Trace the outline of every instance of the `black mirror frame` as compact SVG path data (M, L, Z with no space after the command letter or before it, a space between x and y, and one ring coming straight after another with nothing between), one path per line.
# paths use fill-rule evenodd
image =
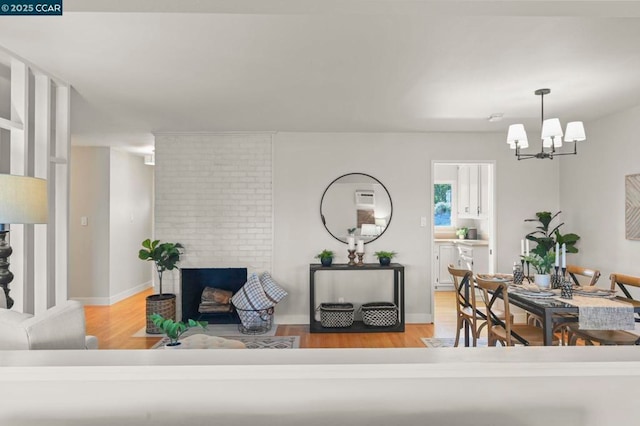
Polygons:
M330 187L337 181L342 178L346 176L358 174L368 177L372 179L382 186L386 193L389 198L390 207L391 209L389 219L384 231L376 237L368 241L364 241L364 245L370 243L380 238L387 230L392 220L393 214L393 203L392 198L388 190L385 185L376 178L368 174L359 172L353 172L351 173L347 173L340 176L333 180L325 189L322 195L320 203L320 209L319 209L321 220L325 228L330 235L338 241L344 244L348 244L348 241L343 241L331 232L327 226L325 218L322 212L322 205L326 194Z

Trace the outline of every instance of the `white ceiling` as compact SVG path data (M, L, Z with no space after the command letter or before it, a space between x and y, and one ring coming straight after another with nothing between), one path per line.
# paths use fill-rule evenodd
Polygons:
M153 140L151 132L174 131L334 131L357 132L485 131L505 132L509 124L523 121L536 131L540 120L540 99L533 90L547 86L553 91L545 100L545 114L566 121L581 119L587 122L640 103L640 2L527 1L279 0L214 1L192 0L130 0L126 3L103 0L65 0L63 17L0 17L0 44L74 86L72 111L73 144L148 146ZM486 118L493 113L504 113L503 121L491 124Z

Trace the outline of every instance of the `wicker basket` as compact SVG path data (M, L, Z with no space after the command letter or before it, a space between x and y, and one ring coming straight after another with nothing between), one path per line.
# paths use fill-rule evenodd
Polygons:
M153 314L160 314L163 318L176 320L176 294L156 294L146 297L146 333L151 334L161 334L162 332L151 320L149 316Z
M398 318L398 308L394 303L388 302L373 302L369 303L366 303L361 306L362 317L364 325L373 326L380 326L378 327L392 326L396 325Z
M353 324L354 318L354 306L350 303L321 303L319 307L322 327L331 328L340 328L349 327Z
M263 334L271 330L273 324L274 308L272 307L262 310L248 310L235 307L241 320L241 324L238 324L238 328L241 333L254 335L259 334Z

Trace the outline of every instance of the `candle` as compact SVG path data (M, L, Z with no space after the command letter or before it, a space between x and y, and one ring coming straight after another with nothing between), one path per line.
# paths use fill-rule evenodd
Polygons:
M524 240L521 239L521 248L520 252L523 257L525 255L525 251Z
M559 264L560 260L560 248L559 243L556 243L555 248L555 266L556 268L560 266Z
M362 240L358 240L357 247L358 247L357 252L360 253L364 253L364 241Z
M347 240L348 240L348 250L355 250L355 240L353 236L349 236Z
M562 248L562 268L566 268L566 244L563 243Z
M526 241L526 247L525 254L528 256L530 253L530 243L528 239Z

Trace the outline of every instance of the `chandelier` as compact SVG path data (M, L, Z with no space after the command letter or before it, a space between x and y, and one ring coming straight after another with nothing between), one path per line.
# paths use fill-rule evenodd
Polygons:
M586 140L585 132L583 122L577 121L567 123L566 129L564 133L564 142L573 143L573 151L560 152L559 149L563 144L563 133L561 124L559 118L544 119L544 96L549 94L551 90L547 88L535 90L535 95L541 96L541 117L542 121L541 138L541 148L539 152L535 153L521 153L521 149L525 149L529 147L527 136L523 124L514 124L509 126L507 141L511 149L515 149L515 154L518 160L535 158L540 159L552 159L556 156L563 155L577 155L577 142Z

